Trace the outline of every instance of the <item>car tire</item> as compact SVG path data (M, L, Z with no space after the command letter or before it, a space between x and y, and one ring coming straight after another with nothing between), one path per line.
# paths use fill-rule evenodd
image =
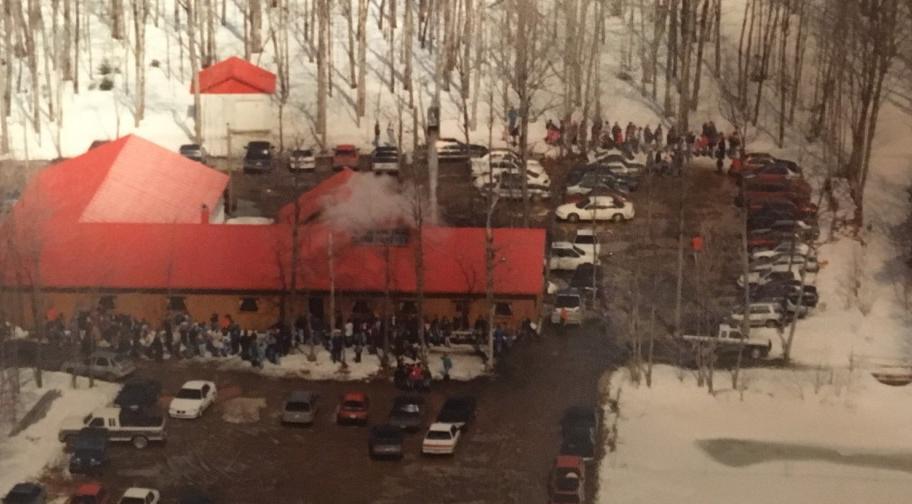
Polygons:
M761 357L761 350L758 348L752 348L749 354L751 360L759 360Z
M624 219L623 215L619 213L617 213L612 216L611 220L615 223L619 223L623 221Z
M138 449L145 449L148 445L148 439L143 436L137 436L133 437L131 441L134 447Z
M572 222L570 223L575 223L580 221L580 218L578 214L572 213L567 216L567 221Z
M768 328L777 328L779 327L779 323L775 321L771 320L765 323L765 326Z

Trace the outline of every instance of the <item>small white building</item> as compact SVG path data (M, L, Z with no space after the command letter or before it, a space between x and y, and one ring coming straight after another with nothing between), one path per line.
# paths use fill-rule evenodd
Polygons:
M276 86L276 75L247 61L237 57L231 57L200 71L198 77L200 89L203 146L210 155L221 157L229 155L235 157L243 155L245 145L252 140L264 140L273 141L277 120L277 109L273 99ZM191 93L195 89L191 82Z

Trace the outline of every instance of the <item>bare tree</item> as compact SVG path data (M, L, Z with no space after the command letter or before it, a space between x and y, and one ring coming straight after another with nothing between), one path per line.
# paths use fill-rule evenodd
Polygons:
M149 11L147 0L132 0L134 30L135 40L135 55L134 53L136 78L134 126L139 127L140 123L144 117L145 105L145 32Z
M290 95L290 61L288 31L288 20L290 15L287 0L276 0L275 6L269 10L270 18L270 37L272 41L278 80L278 91L276 96L278 104L279 149L284 151L284 110Z
M327 40L328 18L330 14L329 9L329 0L317 0L317 6L318 35L317 56L317 119L316 130L320 137L319 143L325 150L327 143L327 107L328 81L327 48L328 42Z
M357 103L356 101L358 125L366 113L367 74L366 54L367 48L367 41L366 26L368 10L369 5L368 0L357 0L358 4L358 78ZM325 3L328 0L318 0Z
M249 49L249 53L261 53L263 48L262 39L262 10L260 0L247 0L247 15L249 19L250 28ZM327 0L319 0L322 1L329 1Z
M111 0L111 37L116 40L120 40L124 37L125 29L124 13L123 0Z
M200 65L197 49L196 29L198 13L196 7L196 0L179 0L184 8L186 14L188 33L188 42L194 94L194 138L196 143L202 144L202 127L201 94L199 79Z

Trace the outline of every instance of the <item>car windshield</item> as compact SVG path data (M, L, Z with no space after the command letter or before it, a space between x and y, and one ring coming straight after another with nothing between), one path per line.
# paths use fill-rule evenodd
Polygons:
M578 296L572 295L558 295L556 299L555 306L558 308L578 308L580 305L580 300Z
M345 409L364 409L364 403L359 401L349 400L343 402L342 407Z
M578 244L594 244L596 240L595 239L594 235L577 235L575 241Z
M432 430L427 433L427 439L440 440L448 440L452 439L450 431Z
M185 388L180 390L176 396L179 399L202 399L202 391L198 389L191 389Z
M246 157L249 159L262 159L270 157L271 151L268 143L255 142L251 142L248 146Z
M292 156L297 157L309 157L313 155L311 150L297 150L293 151Z
M589 205L589 199L587 198L577 202L575 206L580 209L582 209Z
M291 401L287 403L285 407L286 411L295 412L305 412L310 411L310 407L309 403L301 401Z

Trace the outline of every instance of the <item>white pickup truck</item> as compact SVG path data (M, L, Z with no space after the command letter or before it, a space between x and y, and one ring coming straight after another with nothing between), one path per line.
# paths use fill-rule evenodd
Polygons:
M719 325L717 334L713 336L691 335L681 335L683 340L695 345L700 344L715 344L718 353L726 353L742 348L745 352L744 357L754 360L768 357L772 344L770 340L762 340L758 339L744 338L739 328L730 325L725 323Z
M84 417L67 417L62 424L58 435L59 441L67 443L74 438L84 428L102 430L110 442L130 442L137 448L145 448L150 441L165 441L167 436L165 428L166 420L162 415L153 415L143 412L124 411L116 407L107 407L98 409Z

